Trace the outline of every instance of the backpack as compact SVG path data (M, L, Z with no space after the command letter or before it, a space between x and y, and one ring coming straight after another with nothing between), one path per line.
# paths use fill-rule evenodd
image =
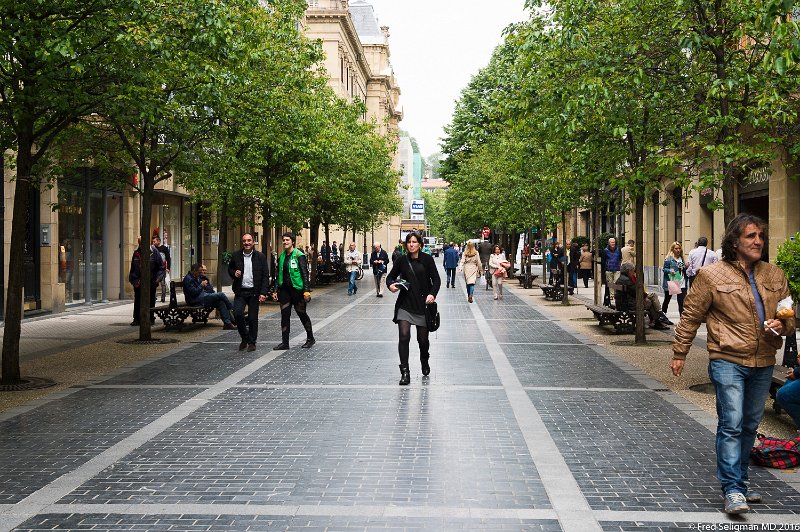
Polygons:
M800 465L800 437L788 440L784 440L771 438L759 433L757 437L760 443L760 446L754 446L751 451L751 459L755 464L767 467L771 467L781 469L789 469Z

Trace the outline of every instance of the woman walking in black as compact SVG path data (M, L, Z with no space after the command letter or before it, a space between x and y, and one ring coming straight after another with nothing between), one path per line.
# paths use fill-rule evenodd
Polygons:
M429 341L425 313L426 304L434 303L441 284L440 278L433 257L420 251L422 238L415 232L411 232L405 238L406 254L394 263L386 281L387 286L392 293L400 292L396 301L393 321L399 325L399 351L401 378L398 385L410 385L409 354L410 334L411 325L415 325L420 353L420 359L423 376L430 374L429 357Z

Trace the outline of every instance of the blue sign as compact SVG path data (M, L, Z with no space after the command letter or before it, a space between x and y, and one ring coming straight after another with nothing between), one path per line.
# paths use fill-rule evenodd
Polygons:
M425 205L423 199L416 199L412 201L410 210L412 214L425 214Z

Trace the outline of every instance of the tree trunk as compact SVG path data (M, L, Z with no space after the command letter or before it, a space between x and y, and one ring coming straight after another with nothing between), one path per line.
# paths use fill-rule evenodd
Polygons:
M320 218L312 218L309 223L310 229L310 243L312 258L311 256L310 265L311 270L310 272L312 285L317 286L317 267L319 244L318 245L319 229L321 222Z
M545 224L545 218L543 214L541 218L540 233L540 249L542 257L542 284L547 284L547 274L549 265L547 264L545 250L546 235Z
M16 267L9 267L2 355L2 384L17 384L21 382L19 351L23 300L24 273L18 262ZM17 154L16 183L14 198L9 257L23 257L26 235L26 216L31 187L31 173L33 165L33 145L32 136L22 134L18 139Z
M325 241L327 242L328 250L327 256L325 259L325 272L330 274L332 267L331 269L332 245L330 239L330 230L329 223L326 221L324 225L325 233Z
M223 201L223 207L220 213L219 228L219 234L217 258L218 260L218 276L217 292L222 292L223 286L222 280L223 276L222 272L223 268L227 268L227 264L223 263L223 255L228 247L228 217L227 213L228 205L228 197L226 196Z
M562 305L569 305L569 301L568 294L569 290L568 283L568 267L569 251L566 246L566 211L562 209L562 226L564 229L564 234L561 236L564 243L563 249L564 257L562 262L563 266L562 276L563 286Z
M151 240L150 227L155 176L150 174L147 168L141 168L140 172L143 177L142 212L140 224L141 249L140 313L139 341L148 341L152 339L152 326L150 320L150 298L152 273L150 264L151 248Z
M724 215L724 228L726 229L735 216L736 214L736 205L735 186L736 178L733 174L733 169L729 163L723 163L723 193Z
M268 204L265 203L262 207L262 229L261 227L263 241L262 244L262 251L267 259L268 277L272 280L273 271L272 270L272 255L273 249L271 227L272 229L271 216L271 210Z
M645 200L644 195L638 195L635 199L635 228L636 276L637 280L636 287L636 307L635 340L635 344L646 344L646 338L644 320L644 294L643 255L643 230L644 208Z
M597 240L599 233L599 218L598 214L599 206L599 194L595 191L593 199L593 207L591 212L592 220L592 232L590 248L593 252L593 265L594 287L594 305L600 305L602 300L602 288L600 250L597 246Z

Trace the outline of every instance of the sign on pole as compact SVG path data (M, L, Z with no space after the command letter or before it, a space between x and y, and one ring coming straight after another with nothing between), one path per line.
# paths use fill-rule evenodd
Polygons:
M482 230L482 234L483 238L488 238L490 234L490 228L488 227L483 227Z
M425 204L424 199L414 199L412 201L410 210L411 214L425 214Z

